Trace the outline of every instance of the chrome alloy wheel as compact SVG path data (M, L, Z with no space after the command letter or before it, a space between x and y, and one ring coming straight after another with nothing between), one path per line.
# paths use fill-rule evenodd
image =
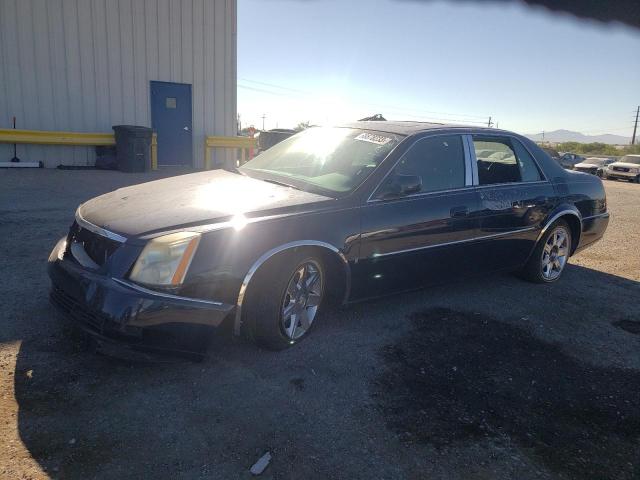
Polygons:
M322 298L323 288L323 280L320 266L314 261L310 260L299 265L289 281L282 304L281 325L283 331L289 339L296 340L303 336L309 329L315 317Z
M557 279L561 274L565 266L569 256L569 247L570 235L566 228L558 225L547 239L542 254L542 275L545 280L550 281Z

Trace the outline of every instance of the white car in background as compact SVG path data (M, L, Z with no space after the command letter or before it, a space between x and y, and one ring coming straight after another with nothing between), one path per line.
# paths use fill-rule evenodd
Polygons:
M640 183L640 155L634 154L630 155L626 155L622 157L617 161L608 165L604 172L604 178L611 179L622 179L630 181L635 181L636 183Z
M603 177L605 171L608 165L612 164L617 160L613 159L607 158L590 157L575 165L574 166L574 170L576 171L593 174L598 176Z

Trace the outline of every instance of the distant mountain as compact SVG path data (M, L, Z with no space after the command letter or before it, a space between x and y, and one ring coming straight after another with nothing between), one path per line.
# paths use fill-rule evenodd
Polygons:
M630 143L630 138L618 135L611 134L593 135L586 135L578 132L561 129L544 133L544 141L555 142L572 142L589 143L598 142L608 144L626 145ZM543 135L541 134L526 134L524 135L534 141L543 141Z

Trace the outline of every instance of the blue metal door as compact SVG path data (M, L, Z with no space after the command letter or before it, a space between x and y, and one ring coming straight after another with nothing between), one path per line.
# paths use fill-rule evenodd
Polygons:
M151 93L151 110L152 126L156 132L158 145L157 153L159 166L171 166L192 165L192 92L190 84L173 83L156 81L150 81Z

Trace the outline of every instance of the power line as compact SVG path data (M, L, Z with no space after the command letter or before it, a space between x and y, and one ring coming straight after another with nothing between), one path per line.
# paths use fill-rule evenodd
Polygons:
M466 121L470 123L480 123L484 124L486 122L471 122L471 120L464 120L464 118L475 119L483 119L487 117L486 115L462 114L450 112L432 111L407 107L400 107L396 105L382 104L370 102L354 101L353 105L367 106L390 109L396 112L412 112L422 114L421 116L430 116L425 114L443 115L453 117L462 117L462 120L455 119L445 119L448 121ZM303 95L316 95L315 93L266 82L258 81L240 77L239 81L252 83L295 93ZM249 90L280 96L288 96L283 92L274 91L242 84L238 82L238 88Z
M245 78L240 78L237 80L264 86L280 89L288 91L300 93L305 94L313 94L310 92L301 90L283 86L266 82L258 81Z
M240 88L248 90L255 91L263 93L266 93L279 96L289 96L285 93L281 92L275 92L263 89L237 84L238 88Z

